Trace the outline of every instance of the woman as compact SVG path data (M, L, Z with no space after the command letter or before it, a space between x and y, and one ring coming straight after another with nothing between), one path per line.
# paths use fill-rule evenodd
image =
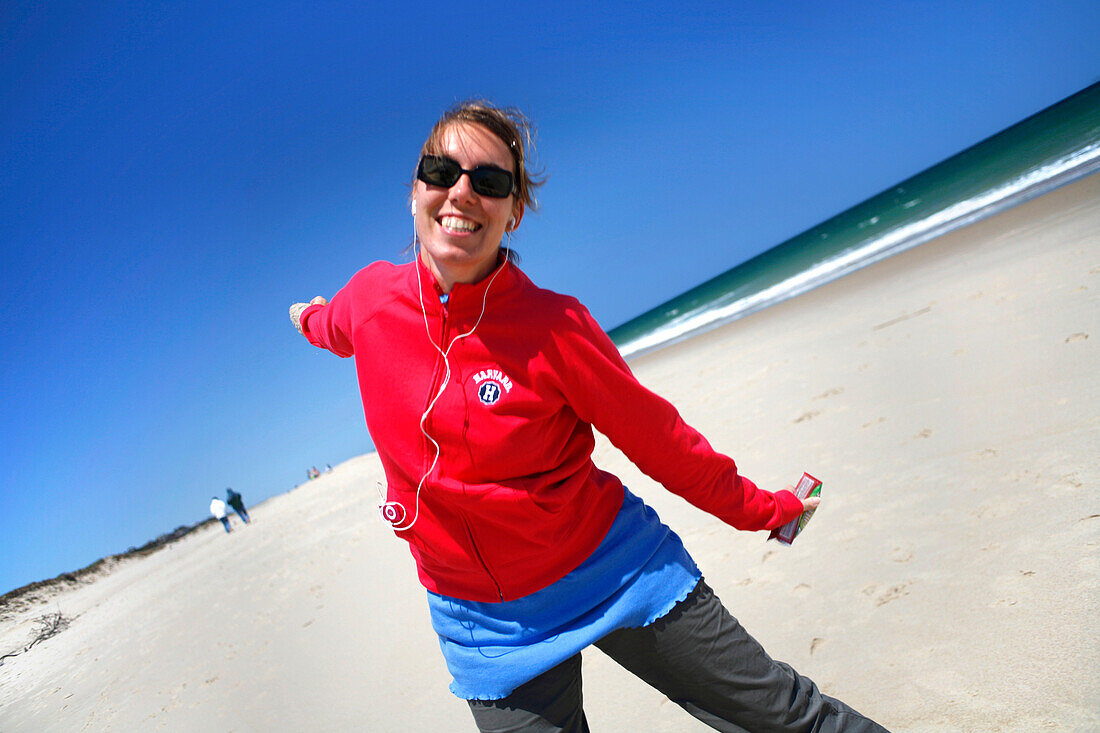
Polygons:
M575 299L535 287L516 266L501 241L517 229L534 200L527 158L531 130L520 112L468 101L442 115L422 148L410 201L418 253L411 264L374 263L359 272L329 303L321 297L291 306L291 319L311 343L345 357L354 355L367 424L388 478L381 514L411 547L457 696L466 698L481 730L587 730L581 703L579 651L592 644L718 730L883 730L842 703L822 695L811 681L770 659L715 598L677 536L615 478L592 464L593 426L610 439L651 478L738 529L775 529L818 502L760 490L681 419L674 407L639 384L608 337Z

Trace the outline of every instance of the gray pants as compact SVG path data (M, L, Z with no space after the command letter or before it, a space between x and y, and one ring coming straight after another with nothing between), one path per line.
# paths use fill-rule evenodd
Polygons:
M767 731L816 731L886 732L883 728L836 699L823 695L811 680L799 675L788 665L774 661L728 612L702 579L690 595L663 617L648 627L616 630L595 645L628 670L658 690L701 721L718 731L760 733ZM563 731L573 733L589 731L582 706L580 653L527 683L502 700L468 701L479 729L484 733Z

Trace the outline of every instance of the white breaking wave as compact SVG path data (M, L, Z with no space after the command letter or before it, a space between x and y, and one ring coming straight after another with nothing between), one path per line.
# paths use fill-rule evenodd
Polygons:
M900 226L855 248L839 254L779 283L729 303L710 304L685 313L650 333L618 346L624 357L639 355L679 341L746 316L801 294L898 253L1038 196L1100 170L1100 141L1047 164L1033 169L1013 180L979 195L946 207L918 221Z

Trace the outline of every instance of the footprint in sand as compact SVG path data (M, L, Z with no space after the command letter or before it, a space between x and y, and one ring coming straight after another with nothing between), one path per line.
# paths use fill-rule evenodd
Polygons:
M913 553L910 549L897 547L890 552L890 560L896 563L908 563L913 557Z
M892 586L883 593L878 596L875 601L875 606L881 606L892 601L896 600L909 594L910 582L907 582Z
M925 428L913 437L923 439L930 437L932 434L932 430L928 428Z
M1058 480L1058 485L1071 491L1079 490L1085 487L1085 483L1078 479L1076 472L1060 476Z
M872 426L880 424L886 421L886 418L880 417L875 420L865 423L861 427L864 429L868 428Z
M842 387L830 389L823 393L813 398L814 400L818 400L841 394L844 392L844 388Z
M1080 332L1073 334L1065 339L1063 343L1071 343L1076 342L1083 341L1088 339L1088 334L1083 332Z
M809 652L811 657L817 649L823 644L824 644L826 640L820 637L814 637L811 642Z
M810 420L817 416L822 412L814 410L805 413L793 421L795 424Z

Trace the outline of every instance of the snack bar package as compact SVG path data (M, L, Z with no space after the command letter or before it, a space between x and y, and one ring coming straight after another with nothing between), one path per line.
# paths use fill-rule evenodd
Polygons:
M811 509L802 513L799 517L776 529L771 532L769 539L776 539L784 544L790 545L806 526L814 513L815 509ZM812 496L820 496L822 482L807 473L804 473L793 491L800 500Z

